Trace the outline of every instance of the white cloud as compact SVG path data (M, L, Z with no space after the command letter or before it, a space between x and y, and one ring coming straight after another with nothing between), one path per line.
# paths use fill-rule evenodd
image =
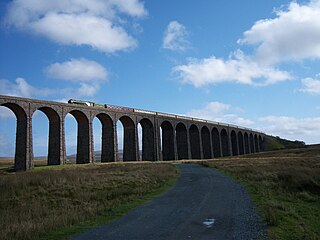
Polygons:
M210 120L225 123L234 124L236 125L249 127L253 125L255 123L254 122L248 119L241 117L233 112L237 112L237 109L228 104L223 103L219 102L209 102L207 105L200 109L196 109L192 110L185 115L208 120Z
M301 82L303 86L300 90L300 91L312 94L320 94L320 80L315 79L311 78L304 78L306 79L302 79Z
M91 83L83 82L79 82L79 85L77 87L55 88L41 88L30 85L25 79L21 78L17 78L14 82L4 79L0 79L0 94L5 95L13 96L30 98L34 98L53 97L57 99L66 99L72 96L73 98L90 97L94 96L100 88L100 83L93 81ZM8 113L0 111L0 117L4 117L8 116Z
M276 11L276 18L272 19L266 19L257 21L251 28L251 29L245 32L243 39L238 40L238 43L258 45L258 46L255 52L255 60L265 64L272 64L284 61L300 60L314 58L320 59L320 0L313 0L306 4L300 4L296 2L291 2L286 10L280 10Z
M198 87L226 82L234 82L244 84L259 86L268 85L291 79L292 77L288 72L279 70L273 67L264 67L251 60L250 57L245 56L239 49L238 51L231 55L228 60L220 59L213 56L213 57L202 59L194 59L188 62L188 64L174 67L172 72L178 73L179 79L181 79L183 83L187 83L192 84L196 87Z
M173 51L184 51L189 48L190 43L188 42L187 38L188 34L185 26L176 21L171 21L168 25L166 30L164 34L163 43L162 47Z
M15 0L9 6L6 16L6 21L7 25L16 27L21 30L30 31L36 34L44 36L58 43L69 45L86 45L103 52L111 53L136 47L138 42L127 33L125 29L121 26L121 22L125 22L124 15L132 17L141 17L147 14L143 4L138 0L93 0L89 1L79 0L58 0L54 1L48 0L41 1L31 0Z
M320 129L320 117L300 118L291 117L285 116L269 116L258 119L262 123L260 128L269 134L280 136L288 139L295 140L302 140L308 143L319 143L319 133L318 129Z
M93 81L102 80L102 81L107 79L107 70L101 65L94 61L89 60L83 58L79 59L72 59L68 61L61 63L56 63L52 64L45 69L45 72L48 77L58 79L77 82L89 82Z
M34 87L28 83L25 79L19 77L13 82L9 81L5 79L0 79L0 94L14 96L23 97L27 97L39 96L37 97L47 96L54 93L55 92L51 89L45 88L38 88Z
M245 44L253 47L253 54L245 54L237 52L225 60L214 56L202 59L196 59L188 62L187 64L174 67L173 71L179 73L179 78L182 82L192 84L197 87L226 82L234 82L244 84L263 86L285 81L293 78L290 73L283 70L278 69L276 65L286 62L293 62L305 60L312 60L320 58L320 0L312 0L308 3L300 4L295 1L275 12L276 16L271 19L262 19L253 24L251 28L243 33L243 38L238 40L238 44ZM304 82L310 84L309 79Z
M319 143L319 131L317 131L320 127L320 117L299 118L286 116L267 116L256 119L249 119L241 115L243 114L243 111L239 111L238 108L231 105L219 102L210 102L203 107L204 108L191 110L190 112L186 113L186 116L191 116L195 117L229 124L233 124L239 126L251 128L258 129L264 132L269 135L280 136L280 137L292 140L299 140L304 141L308 144Z

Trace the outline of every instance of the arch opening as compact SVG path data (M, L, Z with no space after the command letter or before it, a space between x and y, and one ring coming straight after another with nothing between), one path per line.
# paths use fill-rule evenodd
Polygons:
M61 142L61 124L60 126L61 121L59 116L57 112L51 108L47 107L42 107L37 110L42 112L46 115L49 125L49 129L46 130L41 132L48 132L48 135L46 135L48 140L47 145L46 145L48 150L47 159L47 164L50 165L59 165L64 163L64 159L61 155L61 148L60 150ZM33 124L33 131L35 128L35 126L39 126L41 124ZM36 111L34 114L38 113ZM41 142L45 142L47 141L43 141Z
M231 139L232 155L234 156L238 155L238 147L237 138L236 134L234 130L232 130L231 133Z
M255 152L259 152L260 150L259 151L259 146L257 134L256 135L255 133L254 138Z
M18 105L14 103L5 103L0 106L3 106L11 110L14 114L16 118L15 136L14 165L14 169L17 171L23 171L31 167L31 162L27 163L27 130L28 132L27 125L27 117L26 113L23 108Z
M191 158L194 159L201 159L200 140L200 136L198 128L196 125L192 124L189 129L190 142L191 154Z
M75 160L77 164L82 164L91 162L90 161L90 152L89 145L90 141L89 134L89 121L86 115L82 112L78 110L73 110L69 112L76 120L77 124L77 130L76 151L76 158ZM65 127L66 129L66 124Z
M253 134L251 133L250 132L249 139L250 151L251 153L255 153L255 149L254 144Z
M136 129L135 125L133 121L130 117L126 116L122 116L119 120L121 123L123 127L123 142L122 146L123 146L122 152L123 150L122 158L123 156L123 161L134 161L138 160L137 157L137 152L136 145L137 147L136 138Z
M238 137L239 151L239 155L243 155L244 153L244 140L242 132L239 131L238 133Z
M245 154L249 154L250 152L249 143L249 139L248 134L246 131L244 134L244 140Z
M206 159L210 159L211 157L211 148L210 137L210 133L209 129L205 126L203 128L202 126L201 133L202 144L203 152L203 158Z
M263 140L261 135L259 135L258 139L259 143L259 147L260 151L263 151Z
M217 128L213 128L212 131L212 140L213 154L215 158L217 157L221 157L221 152L220 139L219 132Z
M100 161L103 162L114 162L116 161L115 156L115 150L114 152L115 147L114 140L115 140L114 136L115 132L114 130L115 128L112 120L111 117L104 113L100 113L96 115L96 117L99 121L101 124L101 134L97 135L101 139L100 142L100 150L101 148ZM95 138L96 141L98 141L98 138Z
M178 158L179 160L184 159L189 159L188 148L188 141L187 130L186 126L182 123L178 123L176 127L176 138L177 146Z
M221 133L221 139L222 149L222 153L223 157L228 156L230 156L229 145L229 138L226 130L224 129L222 129L220 135Z
M141 132L142 130L141 137L141 146L142 154L141 159L144 161L154 161L156 160L155 153L154 129L152 122L148 119L147 118L143 118L139 123L141 126Z
M174 147L174 133L172 125L169 121L163 121L161 125L161 130L162 154L162 158L164 161L169 160L175 160Z

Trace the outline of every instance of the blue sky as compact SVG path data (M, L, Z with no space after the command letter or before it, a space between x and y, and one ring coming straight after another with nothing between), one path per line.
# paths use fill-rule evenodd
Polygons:
M41 0L0 1L1 26L0 31L0 94L60 101L66 101L70 98L81 99L164 112L183 114L259 129L267 133L294 140L298 139L310 143L319 143L320 114L320 1L249 1L173 0L151 1L129 0ZM0 106L0 156L12 155L14 150L14 115ZM35 154L41 155L46 152L47 120L41 112L33 117L37 127L33 133L35 140ZM74 119L67 119L67 125L71 126L67 132L68 149L74 149L75 133ZM99 146L99 127L96 127L96 142Z

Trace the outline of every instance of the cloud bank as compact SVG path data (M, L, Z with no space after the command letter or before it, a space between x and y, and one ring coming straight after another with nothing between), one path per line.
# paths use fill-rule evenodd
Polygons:
M314 0L305 4L301 4L294 2L290 3L288 7L275 11L276 16L271 19L263 19L258 21L248 30L243 33L243 37L236 42L241 46L244 45L253 47L253 53L243 53L239 50L230 54L229 58L225 59L213 56L201 59L194 59L183 65L176 66L172 69L178 76L182 83L187 83L198 87L227 82L233 82L257 86L264 86L281 82L293 79L293 76L288 72L284 70L278 69L278 65L283 63L319 59L320 57L320 0ZM310 80L304 80L305 84L310 84Z
M203 108L197 109L193 109L185 115L210 120L251 128L258 129L268 134L292 140L300 140L304 141L308 144L319 143L319 135L317 129L320 129L320 117L299 118L295 117L287 116L266 116L256 119L251 119L241 116L243 114L243 110L239 110L239 108L226 103L216 102L208 102Z
M144 7L143 3L138 0L93 0L89 1L75 0L57 0L53 1L49 0L38 1L34 0L13 0L9 5L5 18L6 24L23 31L27 31L35 34L40 35L60 44L69 45L85 45L106 53L112 53L117 51L130 49L137 46L137 42L124 28L122 23L126 21L125 17L140 18L148 14Z

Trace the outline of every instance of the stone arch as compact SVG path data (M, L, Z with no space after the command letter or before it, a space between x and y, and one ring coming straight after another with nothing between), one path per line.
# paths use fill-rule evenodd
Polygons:
M162 158L164 161L169 160L173 160L175 159L174 148L174 133L172 124L168 121L163 121L161 125L162 133Z
M238 132L238 137L239 151L239 155L243 155L244 153L244 142L243 135L241 131Z
M220 134L221 136L222 151L222 155L223 157L228 156L230 156L229 147L229 138L226 130L224 129L222 129Z
M16 141L15 148L14 167L16 171L23 171L28 169L32 167L31 162L27 162L28 154L27 150L28 140L28 128L27 115L25 111L22 107L17 104L13 103L5 103L0 105L8 108L15 114L16 118ZM32 159L32 156L28 156L31 157ZM31 161L31 159L28 160Z
M155 151L154 132L154 128L152 123L149 119L145 118L143 118L139 123L141 124L142 130L142 160L156 161L155 160Z
M101 162L114 162L116 161L115 156L115 144L114 146L115 134L114 125L113 121L110 116L104 113L100 113L95 116L100 120L102 126L101 145Z
M194 159L201 159L200 141L200 137L198 127L194 124L192 124L189 129L190 144L191 152L191 158Z
M250 153L249 140L248 134L246 131L244 134L244 142L245 154L249 154Z
M77 122L77 129L78 127L77 134L77 144L76 163L78 164L89 163L90 161L90 137L89 130L90 132L89 125L89 121L87 117L82 111L78 110L73 110L69 112L76 120Z
M237 138L236 134L234 130L232 130L231 133L231 139L232 155L234 156L238 155L238 147Z
M258 139L259 143L259 147L260 151L263 151L263 139L261 135L259 135Z
M254 153L255 153L255 149L254 144L253 134L251 132L249 136L250 149L251 151L249 152Z
M220 139L219 132L217 128L213 128L211 132L212 137L213 153L214 157L221 157L221 152Z
M136 137L135 139L136 132L136 128L134 122L130 117L126 116L122 116L119 120L122 124L124 128L123 149L123 161L135 161L137 160L136 143Z
M178 158L179 160L184 159L188 159L188 137L187 130L186 126L182 123L181 122L177 124L176 129L176 136L177 148Z
M255 152L259 152L259 146L257 134L254 134L254 140Z
M203 154L203 158L206 159L210 159L211 157L211 151L210 136L210 132L208 128L209 127L203 126L201 130L202 147Z
M60 152L61 150L60 148L61 144L61 120L59 114L53 109L49 107L43 106L45 107L40 107L36 110L38 110L44 113L48 119L49 123L48 145L48 165L58 165L63 164L63 159Z

